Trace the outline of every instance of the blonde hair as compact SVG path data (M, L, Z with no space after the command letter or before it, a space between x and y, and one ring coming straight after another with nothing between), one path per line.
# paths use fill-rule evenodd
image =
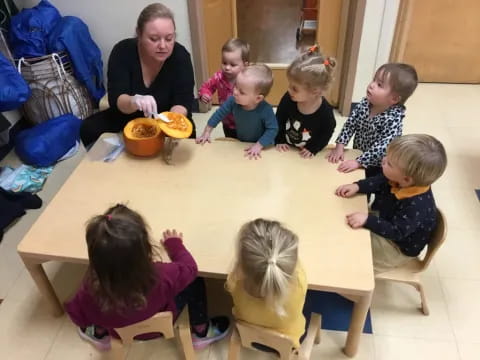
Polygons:
M388 63L381 66L375 73L375 78L379 76L390 85L392 92L400 97L399 104L404 104L408 98L412 95L418 84L418 78L417 73L414 67L408 64L400 63Z
M173 12L166 6L160 3L152 3L144 8L141 12L137 20L137 33L142 34L146 23L150 21L159 18L171 19L175 30L176 26Z
M447 159L446 152L441 142L432 136L424 134L410 134L395 138L389 145L387 149L387 153L390 159L400 167L404 172L405 176L412 177L415 186L428 186L438 179L443 173L447 164Z
M255 63L257 64L252 64L244 68L241 72L242 73L247 76L252 77L253 82L254 80L255 89L259 95L267 96L270 91L273 84L273 75L271 69L265 64L259 63Z
M238 50L240 48L242 61L245 63L249 62L250 49L250 45L246 42L238 38L231 38L223 45L221 51L224 52L232 52Z
M238 238L238 249L236 271L240 271L243 275L245 291L254 297L261 298L272 304L279 315L285 315L283 305L294 272L297 265L298 251L298 237L292 232L284 227L278 222L259 218L244 224L240 230Z
M326 90L333 80L333 75L336 64L335 58L325 56L321 54L318 45L314 45L309 50L298 57L290 64L287 70L287 76L290 81L296 82L310 90L317 88L321 88L322 90Z

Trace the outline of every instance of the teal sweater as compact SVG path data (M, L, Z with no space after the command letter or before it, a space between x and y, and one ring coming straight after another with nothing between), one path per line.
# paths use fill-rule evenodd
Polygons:
M234 97L232 95L216 111L208 121L208 125L215 128L221 120L228 114L233 114L238 140L246 142L258 142L263 146L267 146L273 144L278 131L278 123L273 110L272 106L265 101L260 102L256 108L252 110L246 110L241 106L235 103Z

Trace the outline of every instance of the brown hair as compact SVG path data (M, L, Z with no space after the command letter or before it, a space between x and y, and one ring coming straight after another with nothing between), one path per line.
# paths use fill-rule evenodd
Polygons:
M245 64L249 61L250 49L250 45L246 42L238 38L231 38L223 45L221 51L224 52L230 52L235 51L239 49L241 50L241 54L242 60Z
M335 58L322 55L318 46L319 45L314 45L306 52L296 58L290 65L287 70L287 76L290 81L294 81L310 90L317 88L321 88L323 90L327 89L333 80L333 75L336 64Z
M118 204L105 211L103 215L96 216L88 221L86 229L86 239L90 264L87 273L87 283L102 311L116 311L121 312L130 308L138 309L146 306L146 295L154 285L156 280L149 234L147 225L141 215L122 204Z
M265 64L259 63L255 63L257 64L252 64L244 68L241 72L247 76L251 76L255 84L255 89L259 95L267 96L270 91L273 84L273 75L271 69Z
M143 32L146 23L150 21L159 18L171 19L175 30L176 28L173 12L169 8L164 5L160 3L152 3L144 8L141 12L137 20L137 33L140 34Z
M447 159L446 152L441 142L432 136L424 134L410 134L395 138L389 145L387 149L387 153L390 159L404 171L405 176L411 176L415 186L428 186L438 179L443 173L447 164Z
M392 92L400 97L399 104L404 104L408 98L412 95L418 84L418 78L417 73L414 67L408 64L400 63L388 63L381 66L375 73L375 78L380 75L383 81L386 81L390 85Z
M244 277L245 291L252 296L271 302L278 314L282 315L284 311L282 306L288 293L289 285L297 265L298 255L298 238L294 233L282 226L279 222L262 219L256 219L243 225L239 233L237 263L234 271L240 271Z

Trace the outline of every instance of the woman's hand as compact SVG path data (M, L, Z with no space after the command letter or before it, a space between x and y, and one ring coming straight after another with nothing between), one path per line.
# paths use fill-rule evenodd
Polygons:
M135 106L138 110L143 112L145 117L149 117L153 114L157 114L157 105L156 101L154 97L150 95L141 95L135 94L137 95L132 96L130 100L133 106Z

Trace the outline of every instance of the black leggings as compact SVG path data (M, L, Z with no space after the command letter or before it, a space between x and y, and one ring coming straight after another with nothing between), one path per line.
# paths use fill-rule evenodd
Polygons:
M233 129L229 128L223 124L223 132L224 130L225 137L230 138L237 138L237 134L236 129Z
M121 114L111 109L107 109L107 110L96 113L84 120L80 129L80 134L81 140L85 147L87 147L92 144L105 132L120 132L131 119L137 117L134 115L129 117ZM190 138L196 138L196 131L194 122L191 119L193 126L193 131Z
M176 296L175 300L177 308L181 312L185 305L188 305L188 309L191 326L206 324L209 320L207 312L207 301L205 283L204 278L198 276L193 282L188 285L185 289Z

